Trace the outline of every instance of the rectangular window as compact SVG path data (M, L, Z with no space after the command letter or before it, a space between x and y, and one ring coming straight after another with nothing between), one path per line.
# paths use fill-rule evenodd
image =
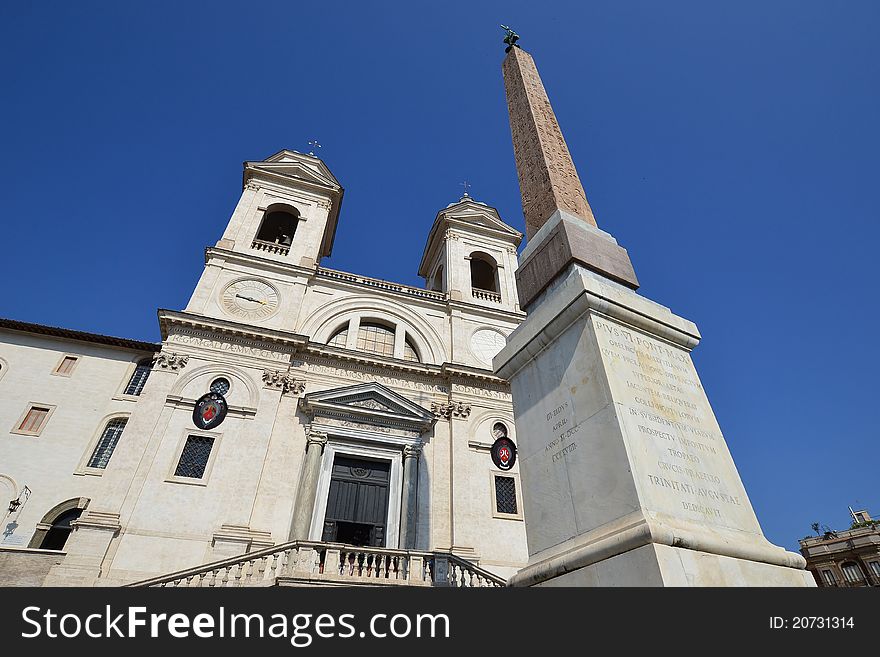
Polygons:
M843 572L847 582L853 583L858 582L862 580L862 576L861 572L859 568L856 564L846 564L842 566Z
M873 561L869 563L870 567L873 573L876 578L880 579L880 561Z
M152 362L148 359L138 363L124 391L125 395L140 395L151 372L152 368Z
M496 510L498 513L514 515L518 514L516 491L516 483L514 477L498 476L494 476Z
M206 436L188 436L186 443L182 451L179 462L173 476L200 479L204 476L215 438Z
M45 424L51 409L45 406L31 405L19 425L16 431L22 433L33 435L38 435L42 430Z
M834 586L837 584L836 579L833 572L826 569L822 571L823 578L827 586Z
M106 426L98 443L88 463L88 467L94 468L105 469L115 448L119 441L127 422L127 418L118 418L109 421Z
M79 359L77 356L64 356L62 360L57 367L54 373L63 376L70 376Z

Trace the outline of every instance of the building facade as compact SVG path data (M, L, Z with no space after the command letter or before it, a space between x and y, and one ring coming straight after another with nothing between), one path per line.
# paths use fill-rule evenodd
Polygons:
M800 551L807 561L807 567L813 575L819 587L853 587L880 586L880 521L873 520L867 510L853 512L853 525L849 530L835 531L828 530L814 537L810 536L800 540Z
M527 553L517 466L501 471L490 457L490 445L501 435L516 441L509 385L492 373L491 360L521 320L514 277L521 234L504 223L495 209L466 197L440 211L431 226L419 270L427 285L422 289L320 267L334 242L344 189L319 158L285 150L262 161L245 162L243 192L219 242L206 249L205 268L184 310L158 310L161 343L152 344L7 321L0 328L0 486L8 502L0 551L0 584L119 585L195 570L208 563L231 563L242 578L241 554L264 554L273 564L273 577L298 572L305 581L338 574L397 577L405 562L408 578L437 582L453 571L497 583L525 564ZM224 420L216 425L198 402L211 391L222 398Z

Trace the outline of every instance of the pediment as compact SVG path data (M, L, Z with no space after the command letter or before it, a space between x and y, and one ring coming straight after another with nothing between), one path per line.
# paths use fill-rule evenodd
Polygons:
M368 383L309 393L302 398L301 405L303 412L313 417L330 417L366 423L410 428L424 431L434 423L435 417L430 411L412 402L405 397L377 383Z
M435 254L440 247L447 229L451 227L464 231L471 229L477 234L503 240L518 249L524 235L504 222L495 208L469 198L464 198L460 201L451 204L437 214L429 235L419 268L419 275L427 278L430 274L428 268L435 259Z
M273 163L248 163L248 169L286 177L336 190L340 188L339 184L326 167L322 166L311 166L307 163L292 161Z

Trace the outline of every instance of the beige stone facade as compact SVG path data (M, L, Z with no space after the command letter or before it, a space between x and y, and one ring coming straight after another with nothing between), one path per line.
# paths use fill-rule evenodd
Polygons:
M509 385L491 372L491 360L525 315L519 310L514 276L521 234L506 225L493 208L466 197L437 213L418 272L427 279L424 290L319 266L332 249L343 189L323 162L315 157L283 150L265 160L245 163L243 193L219 241L206 249L205 268L185 310L159 310L161 344L148 344L8 321L0 327L0 489L4 496L0 584L118 585L167 575L256 551L290 554L312 554L306 579L338 569L341 539L325 550L327 532L359 531L362 524L330 518L327 499L336 493L338 464L362 460L382 473L383 506L368 545L348 562L374 574L416 564L433 578L466 571L470 577L508 577L527 561L517 468L503 473L492 464L488 449L500 431L516 440ZM199 430L192 415L198 399L218 385L229 407L225 420L213 429ZM498 490L504 491L507 507L499 510ZM512 479L496 490L496 476Z

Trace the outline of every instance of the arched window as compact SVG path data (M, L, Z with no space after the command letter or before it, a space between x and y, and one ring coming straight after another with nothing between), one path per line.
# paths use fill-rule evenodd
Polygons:
M288 208L272 210L271 207L265 214L255 239L263 242L279 245L283 247L289 247L292 243L299 220L299 212Z
M362 322L358 333L357 348L359 350L384 356L393 357L394 353L395 332L392 328L373 322Z
M79 518L82 513L82 509L73 509L62 514L52 523L51 527L45 536L40 546L41 549L62 550L72 530L71 523L75 520Z
M152 370L152 359L144 359L138 362L137 366L128 383L123 394L132 395L140 395Z
M375 321L361 321L357 331L356 350L393 358L395 354L396 336L396 326L388 325ZM326 345L345 349L348 343L349 323L334 332ZM412 362L422 362L418 350L413 341L406 335L403 342L403 359Z
M114 418L108 422L88 463L88 467L94 468L105 469L120 438L124 430L127 423L127 418Z
M475 252L470 255L471 283L472 288L491 292L498 293L497 270L497 266L494 260L485 253Z
M62 550L72 530L71 523L79 518L89 503L89 499L80 497L67 500L57 505L47 512L39 523L27 547L42 549Z
M336 332L327 343L330 346L345 348L347 344L348 334L348 323L344 327Z
M404 351L403 356L404 360L415 362L421 362L418 353L415 348L411 341L407 338L404 344Z

